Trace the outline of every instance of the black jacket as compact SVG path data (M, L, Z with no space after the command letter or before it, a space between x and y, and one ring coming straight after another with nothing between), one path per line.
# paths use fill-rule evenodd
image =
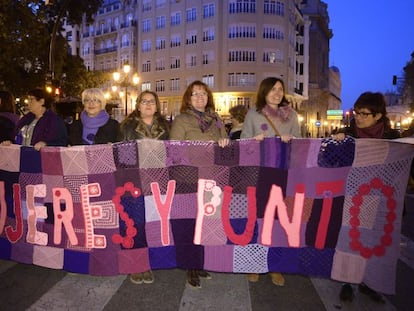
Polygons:
M99 144L114 143L119 141L120 133L120 129L119 122L115 120L110 118L107 123L106 123L101 127L98 130L95 137L94 144ZM74 145L86 145L87 143L83 141L82 137L83 131L83 125L80 119L73 122L69 127L68 131L69 135L69 145L73 146Z

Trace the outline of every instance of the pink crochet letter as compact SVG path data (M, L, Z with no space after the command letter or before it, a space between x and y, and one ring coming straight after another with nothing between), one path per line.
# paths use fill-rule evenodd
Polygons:
M72 197L68 189L64 188L52 188L53 196L54 223L54 244L61 244L62 227L64 224L69 240L72 245L78 245L78 240L76 235L72 224L72 220L74 215L73 206L73 202ZM60 205L61 201L65 201L65 210L63 211L61 210Z
M47 211L46 206L42 205L38 206L35 205L35 197L45 198L46 194L46 185L41 184L39 185L30 185L26 186L26 196L28 216L27 217L27 223L28 229L26 237L26 241L33 244L42 245L47 245L48 241L48 234L44 232L39 232L36 225L37 223L37 219L47 219Z
M161 240L163 245L166 246L170 244L169 235L169 217L170 213L176 185L176 180L169 180L167 187L167 193L166 198L164 202L161 201L159 185L157 182L151 182L151 189L153 193L155 201L155 205L161 220Z
M14 243L16 242L22 237L23 233L23 221L21 205L20 189L20 185L18 184L14 184L13 187L14 206L14 210L16 225L16 229L14 229L10 226L5 227L5 232L7 237L10 242Z
M236 234L233 229L230 222L230 214L229 209L231 200L232 190L233 188L227 185L224 189L223 203L222 210L222 219L224 230L227 236L233 243L238 244L244 246L248 244L252 239L254 233L254 229L256 221L256 187L247 187L248 209L248 218L245 230L242 234Z
M272 185L268 201L265 211L262 234L262 243L265 245L271 245L272 240L271 239L275 213L277 209L280 224L286 232L289 246L292 247L299 247L300 243L300 228L302 220L304 201L304 185L300 184L296 186L296 190L293 211L292 222L290 222L287 212L287 208L283 198L282 189L276 185Z
M344 182L345 181L341 180L340 181L328 182L321 182L316 185L316 193L319 195L323 194L323 201L322 210L318 227L317 234L315 242L315 248L320 249L324 248L330 218L332 210L333 194L337 194L343 192Z

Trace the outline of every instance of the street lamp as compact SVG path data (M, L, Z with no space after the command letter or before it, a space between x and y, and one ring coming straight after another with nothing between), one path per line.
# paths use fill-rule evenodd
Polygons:
M131 70L131 66L127 63L126 62L123 66L123 76L121 80L121 73L119 72L114 72L113 74L113 78L115 82L120 83L120 87L125 89L125 116L129 115L128 114L128 87L133 86L137 86L139 82L139 78L136 72L132 76L132 81L130 72Z

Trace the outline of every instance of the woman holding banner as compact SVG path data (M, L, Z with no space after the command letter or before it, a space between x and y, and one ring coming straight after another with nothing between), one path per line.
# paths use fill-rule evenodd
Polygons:
M223 122L215 111L215 107L213 99L213 95L208 85L201 81L193 81L187 88L182 98L182 102L180 110L180 115L176 116L172 124L170 139L174 140L211 141L218 142L220 147L226 147L229 143L229 139ZM194 288L201 288L200 277L208 279L211 279L211 275L205 270L200 270L198 266L193 269L187 270L187 284ZM202 258L201 249L198 245L194 245L193 251L196 258Z
M169 122L160 114L161 108L159 98L156 93L148 90L145 90L138 96L135 108L121 123L120 127L121 137L121 141L128 141L148 138L151 139L166 140L169 136ZM154 277L152 271L149 270L141 273L134 273L130 275L130 281L135 284L150 284L154 282Z
M282 141L286 143L295 137L300 137L300 127L296 111L291 107L285 96L285 90L283 80L275 77L268 77L261 82L256 97L256 107L249 110L246 116L242 129L241 138L254 138L258 140L262 140L266 137L280 137ZM271 279L273 284L279 286L284 286L285 280L282 274L278 272L270 272ZM259 274L253 273L248 275L249 282L257 282L259 279Z
M337 140L344 140L346 136L351 136L355 138L395 139L400 137L399 131L391 128L390 121L387 116L386 107L386 102L382 93L365 92L360 95L354 104L353 111L354 118L350 121L350 126L339 130L337 134L332 135L333 138ZM383 303L385 302L381 294L375 291L362 282L358 287L360 292L368 296L373 300L377 302ZM342 286L340 293L340 299L344 301L353 301L353 289L351 285L347 283Z

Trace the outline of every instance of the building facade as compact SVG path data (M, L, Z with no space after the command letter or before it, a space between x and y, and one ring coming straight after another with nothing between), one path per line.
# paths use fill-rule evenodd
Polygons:
M327 4L319 0L304 0L302 3L302 13L307 16L310 22L309 37L310 41L309 48L309 87L308 98L302 103L302 108L305 112L307 132L313 137L325 136L331 132L333 128L341 126L341 120L330 121L327 117L327 110L339 110L341 106L340 93L341 95L341 84L339 70L337 67L329 67L329 46L330 40L333 36L333 32L329 27L329 17Z
M269 76L281 77L285 83L286 91L297 109L304 100L308 99L309 71L309 31L311 24L307 16L302 13L302 1L298 0L144 0L105 0L103 5L97 13L93 24L89 25L85 23L81 26L80 53L88 70L113 71L120 70L123 64L128 63L131 67L131 72L136 72L140 79L138 88L130 87L123 95L129 96L128 109L132 109L138 92L145 89L155 90L162 101L164 114L171 115L178 113L182 95L188 84L195 80L202 80L210 86L214 94L217 112L227 116L229 108L237 104L254 105L256 91L261 80ZM102 86L109 92L114 81L108 81L108 85ZM116 98L119 94L111 94Z

